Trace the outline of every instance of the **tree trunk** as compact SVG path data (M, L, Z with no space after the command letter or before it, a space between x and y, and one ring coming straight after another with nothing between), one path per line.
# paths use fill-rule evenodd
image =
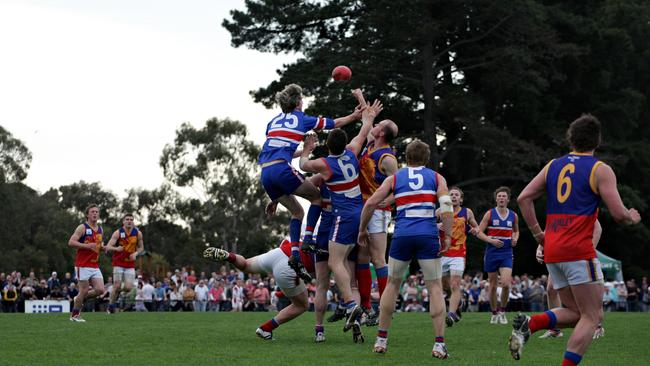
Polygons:
M424 110L423 117L423 140L430 145L430 167L436 171L439 166L438 153L436 137L436 123L433 118L434 98L434 85L433 64L433 37L432 33L428 32L425 43L422 50L423 72L423 77L422 81L423 85Z

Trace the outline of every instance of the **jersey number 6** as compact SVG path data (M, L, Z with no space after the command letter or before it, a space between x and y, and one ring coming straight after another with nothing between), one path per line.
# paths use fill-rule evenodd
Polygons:
M564 203L569 197L571 192L572 186L572 182L570 178L567 174L573 174L575 171L575 164L570 163L563 167L559 174L557 184L557 199L559 203ZM564 192L562 191L564 187Z

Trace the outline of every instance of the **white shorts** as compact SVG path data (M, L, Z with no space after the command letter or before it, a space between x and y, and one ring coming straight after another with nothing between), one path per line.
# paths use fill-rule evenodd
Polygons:
M441 258L442 262L442 274L447 274L448 273L453 276L462 276L465 268L465 257L446 257L444 256Z
M440 258L433 259L417 259L422 271L424 280L437 280L442 277L441 264ZM389 257L388 264L388 276L392 278L398 278L403 279L409 267L411 261L404 261Z
M289 267L288 262L289 258L280 248L276 248L266 253L258 256L252 261L251 270L253 272L261 272L272 273L276 281L276 283L287 296L290 297L296 296L307 290L303 282L304 281L298 281L298 285L296 285L296 278L297 276L294 270Z
M78 281L88 281L94 278L101 278L103 281L103 276L100 269L99 268L87 267L75 267L75 271L76 275Z
M375 210L369 222L367 227L368 233L372 234L377 233L386 233L391 220L391 211Z
M135 268L126 268L118 266L114 266L113 269L113 280L118 281L125 284L129 284L133 285L135 282Z
M582 260L566 262L550 263L546 264L549 274L552 279L554 289L560 289L570 285L576 285L592 283L603 283L603 275L600 263L597 258L595 258L588 260Z

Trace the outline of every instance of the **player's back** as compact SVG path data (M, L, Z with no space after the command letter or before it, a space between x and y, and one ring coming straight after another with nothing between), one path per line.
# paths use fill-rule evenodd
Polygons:
M395 232L392 237L409 236L438 236L438 230L435 217L435 206L437 202L438 174L434 171L425 167L407 167L399 170L395 173L393 190L397 211Z
M364 200L367 200L383 182L387 177L387 175L383 173L381 168L382 160L388 156L394 156L394 152L392 148L388 146L376 148L373 143L365 148L359 161L360 167L360 186ZM388 206L385 210L391 210Z
M354 153L346 149L341 155L330 155L324 159L332 175L327 179L326 183L331 193L331 198L333 213L334 216L348 215L359 215L363 205L362 197L359 185L359 163Z
M597 219L600 196L596 193L595 178L595 170L602 162L590 155L571 153L550 162L546 171L547 215L545 233L545 261L549 263L579 260L595 258L596 253L593 247L592 239L595 220Z
M267 124L266 135L266 140L261 151L257 163L262 164L277 160L283 160L291 163L293 155L301 141L303 141L305 133L313 129L318 130L326 128L333 128L334 124L333 120L321 117L314 117L306 115L302 112L297 110L290 113L281 113L275 117Z

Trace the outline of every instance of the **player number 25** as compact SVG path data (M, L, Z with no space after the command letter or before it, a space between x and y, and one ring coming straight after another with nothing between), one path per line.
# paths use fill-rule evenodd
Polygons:
M572 186L572 182L570 178L567 174L573 174L575 171L575 165L570 163L563 167L559 174L557 184L557 199L559 203L564 203L569 197L571 192Z
M290 113L286 113L288 114L282 114L275 118L271 124L271 128L275 129L276 128L296 128L298 125L298 117Z

